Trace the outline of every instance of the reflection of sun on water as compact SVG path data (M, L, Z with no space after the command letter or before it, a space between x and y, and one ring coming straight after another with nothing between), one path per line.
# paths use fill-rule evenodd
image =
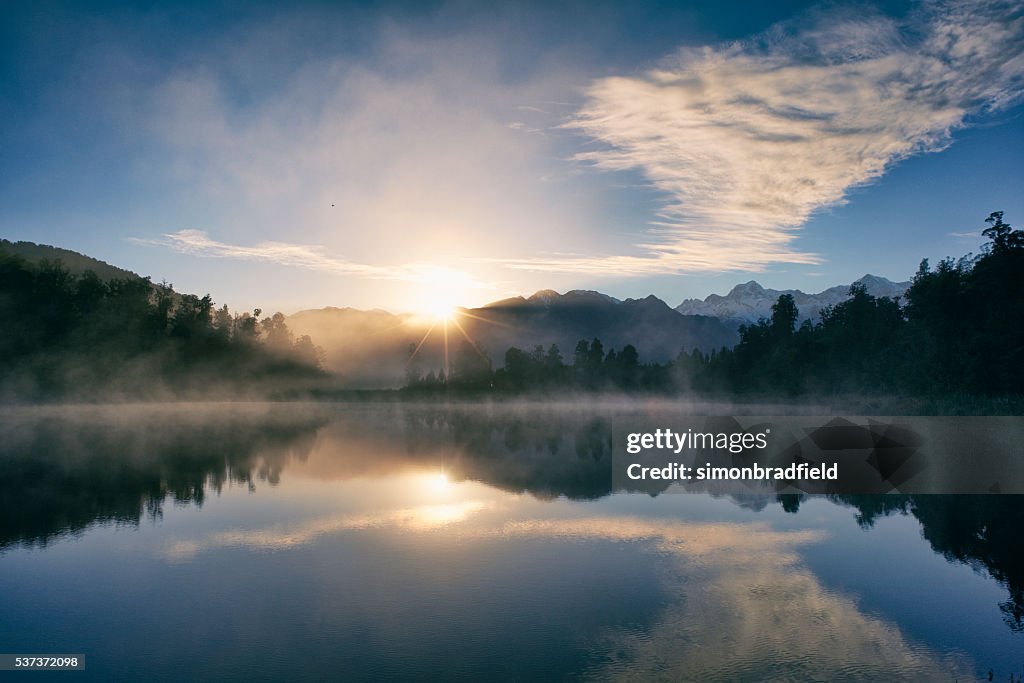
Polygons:
M441 505L423 506L415 510L415 515L407 524L410 528L429 529L445 526L466 521L471 516L486 507L481 501L465 501L460 503Z
M432 494L446 494L451 492L453 486L446 473L442 472L431 473L425 476L424 490Z

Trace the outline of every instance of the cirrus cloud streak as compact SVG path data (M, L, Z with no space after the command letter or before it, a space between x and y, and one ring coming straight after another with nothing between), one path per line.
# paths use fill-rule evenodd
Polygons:
M646 74L600 78L586 90L587 102L566 125L601 145L574 157L605 171L638 171L666 198L645 242L635 245L642 254L609 256L561 255L509 261L511 268L545 271L586 272L625 276L686 271L761 270L773 263L817 264L819 257L795 248L797 232L817 210L845 202L850 189L879 179L892 165L917 153L941 151L951 143L954 132L970 124L972 116L1019 103L1024 84L1024 11L1014 3L973 1L926 4L904 22L882 16L820 14L811 23L781 25L755 41L712 47L683 49Z
M467 273L432 264L418 263L385 266L357 263L328 253L322 246L298 244L274 241L264 241L251 246L231 244L212 239L205 231L185 229L153 239L141 238L130 238L131 242L142 245L165 247L179 253L208 258L221 258L264 262L284 266L331 273L344 276L354 276L374 280L391 280L403 282L437 282L441 280L479 288L488 288Z

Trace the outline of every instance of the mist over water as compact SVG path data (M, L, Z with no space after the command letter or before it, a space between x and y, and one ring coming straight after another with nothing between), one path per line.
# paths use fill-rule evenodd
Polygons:
M18 407L3 412L0 493L0 640L4 651L85 653L83 680L135 679L278 680L444 678L449 680L768 679L921 680L1020 675L1024 579L1018 535L1022 514L1016 496L735 496L638 494L612 490L611 420L624 410L649 414L680 409L679 403L609 401L590 403L445 405L265 403ZM773 414L780 406L693 405L692 412ZM828 405L804 410L827 415Z

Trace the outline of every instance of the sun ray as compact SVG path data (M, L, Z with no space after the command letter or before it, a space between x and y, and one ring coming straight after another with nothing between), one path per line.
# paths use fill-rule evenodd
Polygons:
M466 340L477 354L485 361L489 361L485 354L481 351L477 344L473 341L457 319L452 318L451 322L456 326Z
M431 325L423 336L414 350L407 361L406 365L408 366L413 360L416 356L423 345L431 333L436 325L436 323Z
M484 317L470 312L466 309L460 309L457 315L464 317L472 318L498 327L502 327L508 329L515 329L514 326Z
M443 320L444 344L444 361L445 383L446 384L450 383L449 349L448 324L448 319Z

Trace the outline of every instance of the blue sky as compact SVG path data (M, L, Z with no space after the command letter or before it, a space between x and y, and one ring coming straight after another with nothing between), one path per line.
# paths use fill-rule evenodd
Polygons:
M496 9L481 3L29 3L8 11L0 42L0 236L68 247L241 309L294 310L330 305L410 311L437 303L473 305L539 289L597 289L622 298L656 294L671 305L755 278L766 286L816 291L870 273L905 280L922 259L976 252L987 213L1002 209L1011 224L1024 222L1024 173L1018 161L1024 146L1024 13L1018 3L967 2L869 3L507 3Z

